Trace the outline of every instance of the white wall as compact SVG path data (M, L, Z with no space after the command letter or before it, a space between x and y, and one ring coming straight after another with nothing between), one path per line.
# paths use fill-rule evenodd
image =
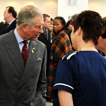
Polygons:
M67 21L68 20L68 16L71 16L77 13L79 13L84 10L88 10L88 0L58 0L58 16L63 16L66 20ZM76 1L76 5L73 4L74 1ZM70 1L72 1L72 5L71 6Z
M76 13L80 13L81 11L89 9L92 10L99 12L103 17L106 16L106 11L105 13L106 7L106 0L0 0L0 21L4 21L3 18L3 14L6 6L14 6L18 13L20 9L21 8L26 5L30 5L30 4L34 5L40 9L41 9L43 13L47 13L48 14L53 18L57 16L57 15L59 16L63 16L66 20L67 21L69 16L71 16ZM70 4L70 1L77 1L76 4L77 5Z
M57 0L0 0L0 21L5 21L3 19L3 15L5 8L5 7L10 6L16 7L15 8L17 11L18 13L20 9L21 8L26 5L34 5L38 8L44 13L50 14L49 15L53 18L57 15Z
M89 0L88 4L89 2L88 7L89 10L93 10L99 12L99 13L102 17L106 16L106 0Z

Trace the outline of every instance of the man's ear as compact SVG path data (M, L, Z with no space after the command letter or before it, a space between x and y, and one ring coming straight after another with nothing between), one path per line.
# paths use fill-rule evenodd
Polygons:
M27 26L24 22L22 25L21 23L21 27L25 32L27 28Z
M12 15L13 17L12 13L9 13L11 17Z

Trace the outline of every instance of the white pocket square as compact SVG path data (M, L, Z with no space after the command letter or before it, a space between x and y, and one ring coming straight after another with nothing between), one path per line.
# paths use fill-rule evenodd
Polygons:
M40 58L40 57L36 59L38 60L43 60Z

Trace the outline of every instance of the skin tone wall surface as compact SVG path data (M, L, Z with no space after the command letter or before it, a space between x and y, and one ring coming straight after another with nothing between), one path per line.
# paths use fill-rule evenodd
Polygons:
M27 5L33 5L40 9L42 12L42 13L46 13L49 14L53 19L56 15L57 17L57 0L29 0L31 1L27 0L0 0L0 21L4 21L3 12L4 14L5 7L10 6L16 7L15 8L17 11L18 13L20 9L21 8Z
M106 7L106 0L89 0L88 3L88 8L89 10L93 10L99 12L102 17L105 17L106 15L106 11L105 13Z
M34 5L38 8L44 13L47 13L48 14L53 18L57 16L63 16L67 22L68 18L69 17L73 15L82 11L83 10L87 10L87 9L96 11L100 13L102 17L106 16L105 11L102 10L106 10L106 5L105 7L106 1L106 0L81 0L81 2L78 0L76 0L76 4L74 5L75 4L70 4L70 2L69 2L70 0L29 0L31 1L27 0L0 0L0 21L4 21L3 18L4 18L3 15L4 11L6 6L14 6L17 11L17 13L20 9L21 8L26 5Z

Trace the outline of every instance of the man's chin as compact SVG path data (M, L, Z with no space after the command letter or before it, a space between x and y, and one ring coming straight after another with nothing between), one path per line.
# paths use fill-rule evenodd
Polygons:
M37 36L32 38L31 40L38 40L39 35L37 35Z
M38 38L32 38L34 39L30 39L33 40L38 40Z

